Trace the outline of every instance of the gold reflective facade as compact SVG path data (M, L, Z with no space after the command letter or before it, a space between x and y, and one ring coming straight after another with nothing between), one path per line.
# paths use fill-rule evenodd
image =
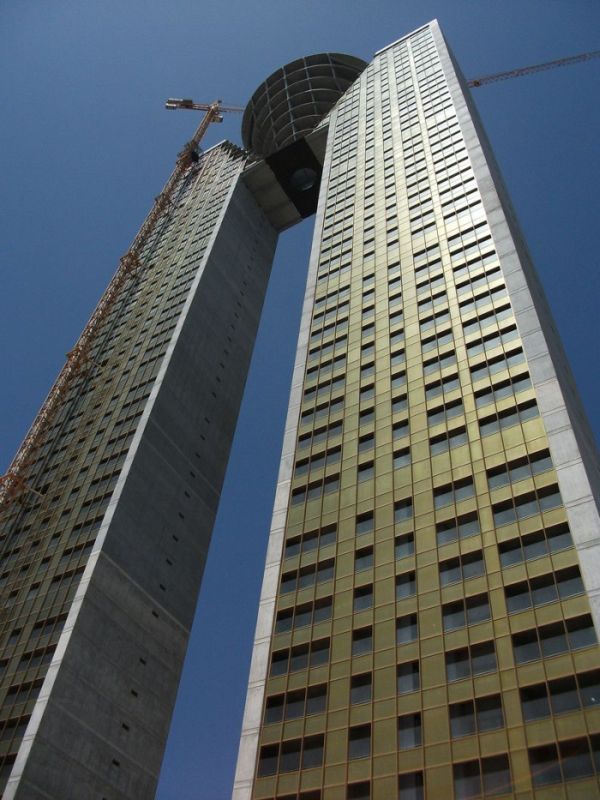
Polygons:
M279 489L285 521L278 539L276 506L234 798L261 800L415 800L439 798L592 798L600 795L600 658L583 541L588 533L579 527L575 490L556 460L565 460L554 418L532 336L540 336L545 349L555 347L535 278L502 254L506 208L490 211L489 192L504 191L481 178L486 166L458 78L435 22L381 51L329 116L328 144L299 353L304 373L287 421L295 439L292 473L283 464ZM528 287L540 320L532 328L515 282L517 274ZM244 782L244 752L254 752L254 776ZM252 728L253 704L259 702L261 721Z

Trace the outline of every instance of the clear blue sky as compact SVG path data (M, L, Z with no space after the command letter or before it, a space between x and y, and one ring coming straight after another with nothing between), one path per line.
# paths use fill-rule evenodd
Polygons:
M162 103L169 95L244 105L258 84L277 67L302 55L330 50L351 53L369 61L374 51L436 16L468 78L599 48L600 6L596 0L371 0L263 0L258 3L236 0L52 0L5 0L0 6L0 87L4 120L0 129L0 259L2 278L0 297L0 469L7 465L85 321L170 171L180 146L190 137L197 121L190 113L165 113ZM256 613L309 245L310 222L282 236L255 353L160 782L158 800L223 800L230 797ZM475 96L539 270L596 434L600 431L598 349L599 327L598 213L600 60L479 89ZM205 142L210 145L225 137L239 143L239 117L230 116L222 126L213 126Z

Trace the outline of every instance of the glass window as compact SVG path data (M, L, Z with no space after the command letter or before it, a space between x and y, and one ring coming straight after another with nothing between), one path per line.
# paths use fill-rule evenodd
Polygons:
M371 795L370 790L370 784L367 780L366 782L355 783L348 785L347 794L347 800L370 800Z
M583 707L592 707L600 704L600 671L595 670L578 675L577 679L579 684L580 694Z
M580 707L576 681L574 677L567 677L550 681L548 685L552 710L555 715L577 709Z
M531 776L534 787L539 787L549 784L561 782L562 779L557 747L553 744L529 749L529 759Z
M261 747L258 768L258 776L260 777L272 775L276 774L278 761L279 749L278 745L269 745Z
M292 719L300 717L304 715L305 703L305 690L298 690L300 691L289 692L286 698L285 719Z
M324 738L321 734L320 736L307 737L304 741L303 745L302 760L302 768L307 769L321 766L323 762Z
M369 547L356 551L355 556L355 571L361 571L367 569L373 566L373 548Z
M264 721L267 724L281 721L283 717L284 700L285 695L280 695L272 696L267 698Z
M371 700L372 694L372 677L371 673L367 673L359 675L352 676L351 680L350 697L351 704L358 704L372 701Z
M309 687L307 691L306 702L306 715L321 713L326 710L327 700L327 685L321 685L323 686Z
M371 608L373 604L373 585L369 585L358 588L354 590L354 598L353 609L355 613L364 610Z
M369 757L371 749L371 725L363 725L350 728L348 742L348 756L349 760Z
M471 664L473 675L483 674L497 669L497 665L494 642L490 641L474 645L470 647Z
M404 535L397 537L395 541L395 558L398 559L413 555L415 550L414 545L414 534L409 533Z
M418 661L411 661L397 666L397 690L399 694L409 693L418 690L420 686L420 674Z
M454 777L454 795L457 800L474 800L481 797L481 780L480 775L479 762L472 761L453 765Z
M398 746L399 750L408 749L421 745L421 713L403 715L398 718Z
M417 614L410 614L397 619L396 625L396 638L397 644L403 644L417 640L418 632Z
M509 794L513 791L508 755L499 755L481 759L482 768L483 788L486 796L491 796L503 794Z
M398 600L413 596L416 594L416 573L413 571L396 576L396 599Z
M371 626L355 630L352 632L352 655L357 656L371 652L373 645L372 629Z
M394 504L394 521L397 523L412 518L413 511L412 502L412 498L406 498L406 499L398 501Z
M423 772L415 772L413 773L406 773L399 776L399 800L423 800L424 796L423 791Z
M582 738L559 743L559 750L564 780L567 781L589 776L593 774L593 768L587 740Z
M449 706L451 733L453 738L457 738L468 735L474 734L476 730L475 713L473 701L469 701L457 703Z
M540 685L525 687L520 689L520 696L523 715L525 721L543 718L550 715L550 706L548 700L547 689L545 684L538 684Z
M357 516L356 521L356 534L359 535L365 534L371 532L374 528L374 519L373 512L368 512Z

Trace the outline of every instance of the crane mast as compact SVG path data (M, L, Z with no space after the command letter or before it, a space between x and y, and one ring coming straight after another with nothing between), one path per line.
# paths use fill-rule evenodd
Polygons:
M570 65L594 59L600 57L600 51L592 51L535 65L527 66L503 72L496 73L467 81L467 85L471 88L477 88L492 83L506 80L556 68Z

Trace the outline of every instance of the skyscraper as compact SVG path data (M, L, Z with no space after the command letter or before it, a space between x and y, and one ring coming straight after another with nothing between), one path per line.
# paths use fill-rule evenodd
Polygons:
M596 795L598 664L595 554L599 536L596 455L549 314L479 123L435 22L377 52L372 64L334 53L300 59L275 72L251 99L243 123L245 152L226 142L191 161L140 256L141 268L128 280L26 474L18 496L7 507L3 533L1 734L5 798L152 797L277 235L316 210L314 239L261 603L234 797L287 800L433 797L454 787L455 798L518 792L532 797L532 788L576 778L579 797Z
M435 21L382 49L327 117L327 141L304 307L259 612L234 793L234 800L374 800L437 798L599 796L600 762L600 655L597 643L599 570L598 459L548 308L476 111Z

